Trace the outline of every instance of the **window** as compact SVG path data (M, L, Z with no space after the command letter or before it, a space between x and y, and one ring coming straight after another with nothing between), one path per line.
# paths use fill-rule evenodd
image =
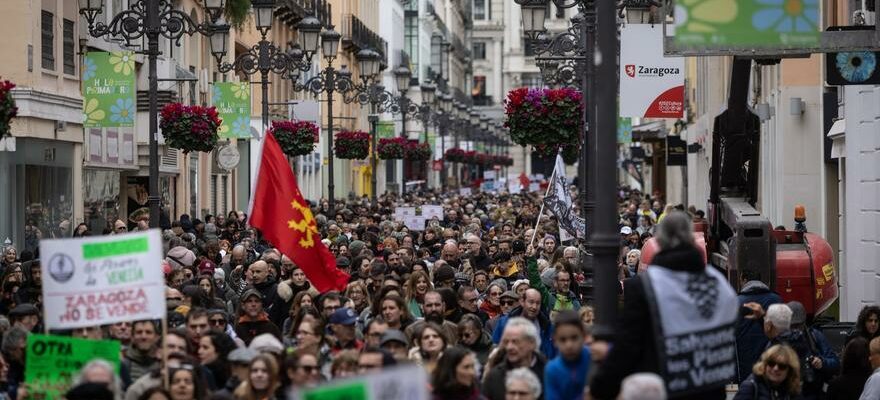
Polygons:
M488 19L490 13L489 10L489 0L473 0L473 20L484 20Z
M75 52L74 29L74 21L63 19L63 65L64 73L70 75L76 75Z
M43 10L41 18L41 44L42 68L55 71L54 42L54 32L53 25L54 17L53 13Z
M412 71L412 78L418 81L419 75L419 66L418 62L419 58L419 28L418 13L416 10L415 12L407 10L405 13L405 52L410 55L411 62L410 67Z
M540 88L544 86L542 77L540 73L523 73L521 76L521 85L524 87L536 88Z
M486 42L481 42L475 41L472 46L473 48L473 60L482 60L486 59Z

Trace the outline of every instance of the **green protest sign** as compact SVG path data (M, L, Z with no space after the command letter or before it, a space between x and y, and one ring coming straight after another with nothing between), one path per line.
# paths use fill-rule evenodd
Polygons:
M135 83L135 68L134 53L130 51L121 51L117 52L88 52L82 66L83 127L133 127L136 112L135 103L136 90Z
M69 387L72 380L84 365L95 359L102 359L112 364L118 374L120 367L120 343L116 341L105 341L78 339L62 336L30 334L27 338L25 381L28 385L28 393L31 398L60 399Z
M676 3L675 15L676 23L675 40L677 44L710 48L722 48L726 46L745 47L762 47L810 45L818 44L820 35L819 26L819 0L683 0Z
M376 130L379 138L391 138L396 137L394 121L379 121L376 125Z
M305 400L369 400L367 387L363 381L355 381L341 385L315 389L306 393L304 397Z
M222 122L219 131L220 138L250 138L251 100L251 91L249 82L216 82L213 87L212 100L212 104L217 110Z

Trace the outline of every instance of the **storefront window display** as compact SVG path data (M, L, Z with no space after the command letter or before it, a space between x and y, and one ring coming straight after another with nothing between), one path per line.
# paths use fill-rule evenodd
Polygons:
M120 218L120 206L119 202L120 188L120 173L116 171L93 169L85 169L83 173L84 219L92 234L100 234L110 229L113 223Z

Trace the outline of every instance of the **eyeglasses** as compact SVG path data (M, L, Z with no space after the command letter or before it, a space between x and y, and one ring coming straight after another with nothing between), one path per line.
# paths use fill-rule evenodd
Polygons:
M495 296L499 296L503 293L499 292L489 292L489 295L494 297Z
M506 300L501 302L501 304L505 306L510 306L515 304L516 302L512 300Z
M777 368L782 371L787 371L790 367L788 364L782 363L772 360L767 360L765 365L769 368Z
M212 325L221 326L225 326L227 323L228 322L224 319L211 319L209 320Z

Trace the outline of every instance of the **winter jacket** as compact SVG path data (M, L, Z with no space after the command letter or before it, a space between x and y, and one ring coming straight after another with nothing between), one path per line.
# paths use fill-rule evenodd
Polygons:
M556 351L552 338L553 334L553 327L548 316L541 311L537 318L541 342L539 350L545 357L550 358L555 357ZM501 317L493 332L492 340L494 344L499 344L508 320L514 317L518 317L522 315L522 306L516 306L508 315Z
M783 387L771 387L764 378L751 375L739 385L739 389L733 400L792 400L803 399L799 394L791 394Z
M581 306L577 296L571 291L564 295L559 295L555 290L551 290L545 285L537 268L537 260L531 256L526 261L528 276L530 282L530 286L540 292L542 297L542 308L545 313L552 315L553 311L557 311L557 303L563 301L569 304L559 304L560 309L570 309L579 310Z
M583 398L583 389L587 382L587 378L591 361L590 349L583 347L579 358L571 362L564 359L560 354L547 364L543 381L543 390L546 400L579 400Z
M241 317L236 325L235 331L239 338L247 345L257 336L265 333L269 333L281 340L282 336L278 327L270 321L267 314L264 311L259 317L252 319L246 316L247 315Z
M158 365L159 360L155 358L151 355L143 352L131 346L126 352L126 355L121 362L129 367L130 374L130 378L132 381L136 381L143 375L150 373L154 366Z
M450 391L445 393L434 391L431 398L433 400L484 400L486 399L479 391L478 387L474 386L473 388L460 390L456 391Z
M768 340L763 330L763 319L747 319L740 315L736 327L736 337L738 372L738 382L744 381L751 373L752 367L757 361L766 347ZM738 296L738 302L740 306L750 302L757 302L766 310L770 305L783 302L781 297L772 291L762 281L749 281L743 287Z
M489 371L484 383L483 394L490 400L504 400L506 396L506 376L508 371L515 369L505 361L495 366ZM543 382L546 363L546 358L541 354L535 353L533 363L529 368L534 373L540 382ZM539 399L544 399L543 393Z
M594 399L613 399L617 397L622 379L634 373L643 372L659 373L660 369L653 327L660 321L654 321L648 304L642 274L624 281L624 302L611 348L606 358L591 379L590 391ZM695 246L683 246L676 248L664 250L655 255L652 267L664 267L675 271L702 272L706 267L702 261L702 255ZM691 396L678 398L701 400L725 399L724 386L695 394Z
M786 344L792 347L797 354L801 365L802 394L805 399L814 399L820 397L824 383L839 370L840 366L839 360L822 334L810 327L809 335L806 330L800 329L788 331L770 340L767 347L779 344ZM819 357L822 361L824 367L820 370L814 370L808 360L812 357Z

